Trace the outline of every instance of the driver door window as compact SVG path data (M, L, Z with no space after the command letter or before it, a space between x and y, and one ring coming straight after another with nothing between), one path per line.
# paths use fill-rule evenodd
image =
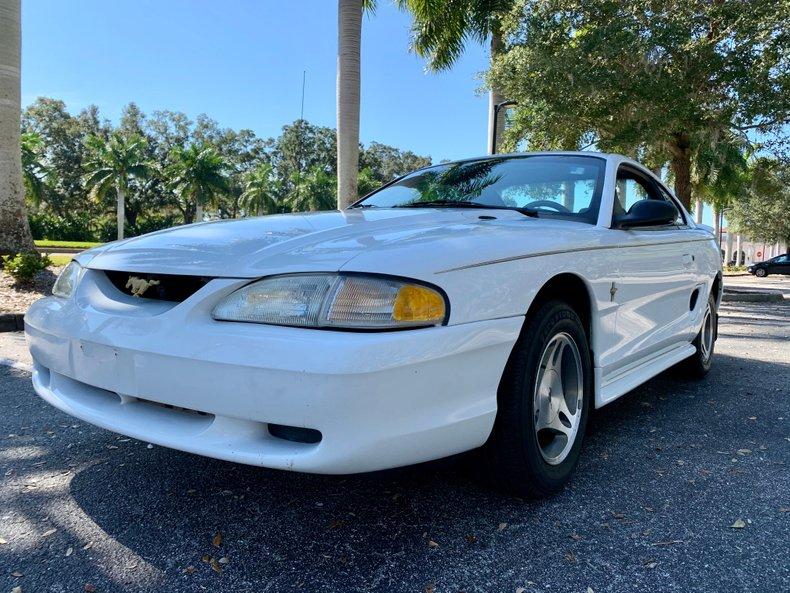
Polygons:
M636 201L647 199L653 199L666 201L670 203L677 209L673 201L667 196L649 179L629 169L622 168L618 171L615 189L615 197L613 209L614 221L626 214ZM674 224L679 225L685 224L679 210Z

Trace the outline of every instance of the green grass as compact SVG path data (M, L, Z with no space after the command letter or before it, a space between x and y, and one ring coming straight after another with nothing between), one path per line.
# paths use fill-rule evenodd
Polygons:
M52 267L62 267L66 265L71 261L73 256L70 254L50 254L49 257L52 262Z
M43 248L64 248L87 249L103 244L99 242L69 241L36 240L35 243L36 247Z

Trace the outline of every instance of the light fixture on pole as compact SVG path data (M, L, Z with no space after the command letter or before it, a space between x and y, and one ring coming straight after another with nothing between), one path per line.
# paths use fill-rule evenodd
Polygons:
M508 101L504 101L494 106L492 133L491 142L492 154L497 154L497 131L499 114L500 110L504 109L508 107L517 105L517 101L510 100Z

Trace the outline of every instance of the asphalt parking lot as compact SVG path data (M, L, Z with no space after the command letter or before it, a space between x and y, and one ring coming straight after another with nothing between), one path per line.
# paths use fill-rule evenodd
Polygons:
M265 470L202 458L127 439L79 422L46 405L33 394L26 371L0 366L0 592L77 592L286 591L487 592L722 591L790 591L790 565L786 556L790 537L790 303L781 304L729 303L723 307L715 367L704 381L689 384L668 371L595 415L577 474L569 488L554 498L538 502L523 501L494 491L477 476L475 458L354 477L321 477Z

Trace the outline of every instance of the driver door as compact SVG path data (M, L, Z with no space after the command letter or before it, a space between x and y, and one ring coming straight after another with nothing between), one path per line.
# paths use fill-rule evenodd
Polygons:
M612 300L618 304L615 325L617 346L611 358L613 370L666 353L691 341L692 319L692 294L696 288L693 236L675 202L652 177L634 167L621 165L617 175L612 229L619 247L618 270L619 281L613 288ZM678 217L672 224L650 227L617 229L617 219L628 212L633 203L643 199L669 200L678 211Z

